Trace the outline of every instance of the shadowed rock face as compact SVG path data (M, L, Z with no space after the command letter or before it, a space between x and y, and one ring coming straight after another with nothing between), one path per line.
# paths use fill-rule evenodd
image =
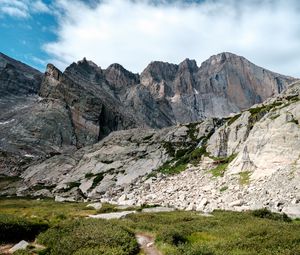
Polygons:
M104 71L93 63L84 59L76 64L75 62L62 73L51 64L48 65L41 87L40 96L60 100L66 104L75 133L77 147L81 147L88 144L92 144L98 141L113 131L131 128L137 126L137 122L138 118L134 116L131 110L124 107L118 95L122 96L125 86L133 83L138 78L116 64ZM142 126L143 122L138 124ZM111 82L115 79L115 83Z
M39 89L42 78L42 74L38 71L20 62L10 58L4 54L0 53L0 98L10 95L27 95L37 93Z

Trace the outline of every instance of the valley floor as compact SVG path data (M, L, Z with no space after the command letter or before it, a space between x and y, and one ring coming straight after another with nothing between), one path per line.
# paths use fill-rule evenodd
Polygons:
M300 254L300 221L290 219L284 215L275 214L264 209L246 212L214 211L209 217L198 212L178 211L154 213L145 213L139 212L141 208L130 208L137 210L137 213L128 215L124 218L108 220L86 218L91 214L107 213L122 210L106 203L98 211L87 207L86 203L60 203L49 200L12 199L0 199L0 245L16 243L25 240L32 243L26 249L13 254L53 254L66 255L70 254L83 255L99 254L114 255L154 254L173 255L197 255L201 254L212 255L251 255L255 254L268 255L293 255ZM138 247L140 243L142 250Z

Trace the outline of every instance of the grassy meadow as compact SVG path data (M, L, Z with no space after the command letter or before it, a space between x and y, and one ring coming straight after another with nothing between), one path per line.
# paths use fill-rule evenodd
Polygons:
M187 212L179 211L163 213L139 213L128 215L125 219L115 220L89 219L85 216L97 213L97 211L86 207L86 203L57 203L52 200L0 199L0 244L15 243L23 239L39 245L30 245L27 250L18 252L14 254L66 255L70 254L83 255L130 255L141 254L135 237L135 233L144 233L155 237L155 244L164 255L227 255L300 255L300 221L292 221L287 216L271 213L266 210L259 210L251 212L234 212L216 211L209 217L202 215L198 212ZM117 210L113 205L105 205L100 212L108 212Z

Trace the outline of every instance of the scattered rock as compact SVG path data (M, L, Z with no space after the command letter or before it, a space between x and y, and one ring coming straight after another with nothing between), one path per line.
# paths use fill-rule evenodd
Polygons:
M296 205L285 207L282 209L282 212L286 214L291 218L293 219L300 218L300 204Z
M75 202L76 200L74 198L70 197L63 197L58 195L56 196L55 197L55 202Z
M146 208L142 209L142 212L147 213L151 213L166 212L171 212L176 210L174 208L164 207L153 207L151 208Z
M18 250L25 250L29 244L29 243L23 240L21 241L17 244L12 247L9 251L10 253L14 253L15 252Z
M126 217L126 215L132 214L137 212L135 211L121 211L123 212L118 212L108 213L93 215L89 215L90 218L101 219L118 219Z
M243 200L238 200L231 202L229 205L229 207L241 206L245 203L244 202Z
M98 210L102 208L102 203L98 202L96 203L89 204L85 207L90 207L96 209L94 210Z

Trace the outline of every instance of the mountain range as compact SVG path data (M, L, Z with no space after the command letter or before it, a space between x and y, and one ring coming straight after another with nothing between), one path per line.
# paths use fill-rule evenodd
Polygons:
M226 52L211 57L198 67L196 61L187 59L177 65L158 61L151 62L140 74L135 74L115 63L104 69L86 59L73 63L62 72L52 64L48 64L44 74L3 54L0 54L0 172L2 180L0 186L2 195L64 196L71 200L84 199L103 199L107 201L130 201L134 203L162 203L153 198L133 199L132 189L146 191L154 180L167 182L163 176L149 181L149 174L155 173L159 176L167 170L192 169L191 163L199 164L197 169L204 168L211 169L215 164L233 164L228 172L247 173L247 179L253 172L254 180L258 180L259 170L272 167L277 169L273 163L259 165L257 161L267 155L266 163L270 154L262 149L265 144L258 148L255 143L259 137L255 136L255 142L247 141L253 136L251 132L259 132L256 125L266 126L265 117L273 110L278 115L288 115L286 109L298 103L297 79L287 76L275 73L255 65L245 58ZM289 120L297 126L289 127L291 137L299 131L297 115L292 108ZM203 196L199 201L203 204L199 210L215 209L218 205L211 202L209 207ZM195 208L197 202L190 202L183 207ZM290 165L281 159L277 165ZM271 131L263 129L261 138ZM272 141L268 138L265 142L270 145ZM228 186L233 180L227 178ZM298 169L297 159L293 164ZM218 189L226 186L217 184ZM236 158L230 163L229 157ZM172 206L180 208L175 202ZM294 149L298 154L297 145ZM282 121L282 125L289 121ZM138 182L141 186L135 187Z

